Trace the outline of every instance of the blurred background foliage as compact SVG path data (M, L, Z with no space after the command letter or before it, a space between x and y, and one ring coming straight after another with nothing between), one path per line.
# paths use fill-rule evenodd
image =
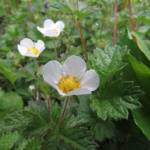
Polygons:
M112 39L114 24L114 8L115 0L86 0L82 1L76 0L0 0L0 118L0 150L60 150L131 150L135 149L140 150L150 150L150 54L150 0L118 0L118 22L117 43L113 47ZM90 96L86 96L72 97L65 119L61 127L56 128L56 123L61 111L64 102L60 96L54 90L44 83L41 77L41 66L50 60L55 59L63 61L68 55L79 55L83 56L83 51L86 47L88 51L88 60L87 65L97 71L100 77L101 81L99 89ZM26 58L20 55L17 49L17 45L23 37L28 37L34 40L41 39L46 43L46 50L42 53L38 59ZM37 31L36 27L41 25L46 18L50 18L56 21L62 19L65 23L65 29L59 38L55 39L44 37ZM50 93L52 100L52 119L50 122L48 118L47 100ZM82 31L86 45L80 40Z

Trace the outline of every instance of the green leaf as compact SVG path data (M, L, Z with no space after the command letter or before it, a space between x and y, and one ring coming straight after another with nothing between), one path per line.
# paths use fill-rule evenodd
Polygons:
M17 149L18 150L41 150L41 144L39 140L33 138L31 139L26 140L22 143L21 143Z
M93 129L92 129L94 133L95 139L99 141L103 141L107 139L110 139L115 136L115 127L113 123L114 122L108 121L98 121L95 125Z
M149 61L150 61L150 51L147 46L143 39L141 37L139 33L135 32L131 32L131 34L136 40L136 42L140 50L142 51Z
M123 57L127 54L128 50L126 48L122 48L118 46L114 47L110 46L107 46L104 50L102 49L96 48L98 49L94 50L94 54L90 56L90 61L92 68L96 69L100 75L101 79L101 86L103 86L107 82L120 70L126 65L123 61Z
M56 149L71 150L69 149L74 150L95 150L95 148L94 141L92 139L91 132L89 132L86 128L80 127L76 128L62 128L60 132L56 135L54 135L54 136L50 138L49 142L45 145L47 145L47 147L51 147L51 149L58 150Z
M134 111L132 112L134 120L134 121L136 124L141 130L146 137L150 140L150 119L149 115L150 111L149 112L150 108L150 105L149 100L150 99L146 98L142 100L143 106L144 107L136 111ZM138 61L134 56L130 55L129 54L128 59L136 75L138 80L139 80L139 82L145 91L146 96L150 97L149 91L150 79L150 68L141 62Z
M127 119L128 117L129 112L127 111L130 109L132 110L139 107L140 105L140 104L137 99L132 97L132 96L115 97L114 97L106 99L99 99L94 96L92 96L91 106L92 110L96 112L98 117L102 119L102 120L111 119L111 118L116 119L120 119L122 118Z
M10 109L15 110L22 109L23 107L23 102L21 96L20 97L17 93L13 92L11 92L5 93L7 92L0 91L0 110L7 110L5 109L10 110Z
M14 112L13 112L9 114L6 114L8 115L4 118L3 122L0 122L0 132L11 131L15 129L15 130L20 131L25 131L23 130L27 129L27 127L31 125L33 118L34 117L30 114L26 112L22 111L16 111Z
M79 101L79 105L77 105L77 110L78 116L76 116L76 119L74 119L74 126L77 126L82 124L85 125L85 123L89 125L90 129L92 132L95 139L99 141L103 141L107 139L111 139L111 138L116 135L115 134L116 128L115 130L115 125L112 121L108 120L104 121L98 118L96 114L94 113L93 112L90 108L89 103L90 105L90 101L89 96L80 96L78 97ZM77 119L78 117L78 120L75 120Z
M147 91L147 94L149 94L150 77L150 68L146 66L146 65L141 62L138 61L134 56L130 55L128 55L128 59L138 79L145 91Z
M150 19L149 15L141 15L137 17L138 22L143 24L146 25L144 24L150 25Z
M1 74L13 84L14 84L14 83L17 79L18 78L17 75L10 65L8 65L7 61L6 61L2 59L0 59L0 74Z
M132 114L133 114L135 124L140 128L143 133L148 139L149 141L150 139L150 115L149 117L150 112L148 109L147 112L145 108L143 109L143 108L135 111L134 110Z
M30 102L29 106L25 107L25 109L23 110L17 111L7 114L7 115L4 119L4 120L0 126L0 131L10 131L15 129L16 130L22 132L27 132L25 133L31 136L40 136L44 134L48 129L50 124L49 125L48 118L48 113L47 108L45 102L41 101L37 101L39 102Z
M7 92L0 91L0 116L2 117L9 112L22 109L23 107L23 103L22 99L18 94L14 92L10 92L6 93Z
M8 133L4 134L0 137L0 149L3 150L10 150L14 145L17 141L18 139L19 141L19 137L20 137L18 133L16 132L12 133Z

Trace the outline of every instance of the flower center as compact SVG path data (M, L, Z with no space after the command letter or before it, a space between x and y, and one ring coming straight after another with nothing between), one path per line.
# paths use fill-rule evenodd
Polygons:
M30 48L28 48L28 52L29 50L32 54L37 55L40 53L39 49L38 49L34 47Z
M80 81L75 77L71 75L64 75L66 76L62 76L59 81L57 85L58 85L59 89L65 93L67 93L76 89L80 88Z
M51 29L53 33L58 34L59 32L59 30L55 27Z

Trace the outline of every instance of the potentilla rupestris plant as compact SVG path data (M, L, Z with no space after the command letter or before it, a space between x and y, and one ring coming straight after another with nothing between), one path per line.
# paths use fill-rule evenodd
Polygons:
M18 43L18 51L19 51L21 55L31 57L39 57L40 54L43 50L44 52L45 46L45 45L43 41L41 40L36 41L38 42L33 42L32 40L28 38L25 38L21 40L20 43L19 45Z
M55 24L54 21L50 19L46 19L43 24L43 25L42 29L41 27L37 27L37 30L41 32L44 36L53 37L58 37L60 34L64 29L65 25L63 21L57 21Z
M43 67L42 74L45 81L58 91L59 94L63 96L82 95L87 94L91 94L91 92L96 90L98 88L100 80L98 75L95 70L91 69L87 71L86 70L86 64L84 60L81 57L72 55L74 56L72 56L68 57L63 64L60 64L58 61L54 60L50 61L46 64Z

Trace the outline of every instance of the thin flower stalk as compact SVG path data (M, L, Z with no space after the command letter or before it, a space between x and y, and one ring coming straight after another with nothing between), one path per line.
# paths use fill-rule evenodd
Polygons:
M117 38L118 24L117 26L118 22L118 0L115 0L114 7L114 24L113 37L112 41L113 45L114 47L117 42Z
M83 29L81 23L81 21L80 20L76 20L76 26L78 30L80 35L80 39L82 46L83 50L84 58L87 63L88 60L88 53L87 44L83 34Z
M69 97L66 97L64 103L64 107L62 112L59 118L57 125L60 126L60 125L63 121L65 116L65 114L67 110L69 102Z

